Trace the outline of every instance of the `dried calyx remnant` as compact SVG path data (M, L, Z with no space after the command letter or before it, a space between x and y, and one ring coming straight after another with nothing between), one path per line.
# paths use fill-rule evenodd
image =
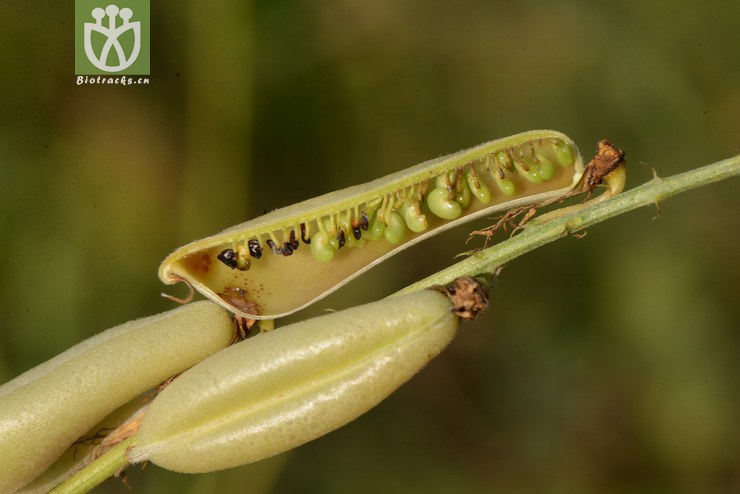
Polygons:
M489 305L489 296L488 291L490 284L487 279L481 277L477 279L467 276L463 276L457 278L447 285L434 286L432 289L439 291L447 296L452 304L452 312L461 319L466 320L473 320L481 313L488 309Z
M226 303L233 307L237 307L241 313L259 314L260 310L258 304L250 300L248 296L247 291L239 287L226 287L223 291L218 294ZM251 318L240 316L237 312L233 317L235 328L235 333L233 343L243 340L252 335L251 331L257 320Z
M602 183L606 176L611 173L620 166L624 164L624 159L625 155L624 151L616 147L608 140L604 139L597 143L597 151L594 157L586 166L584 173L579 184L574 190L578 193L586 192L590 195L598 185Z

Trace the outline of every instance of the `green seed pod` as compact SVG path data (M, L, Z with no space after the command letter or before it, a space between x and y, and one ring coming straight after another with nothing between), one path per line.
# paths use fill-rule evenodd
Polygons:
M431 191L427 197L427 204L431 212L441 219L451 220L459 217L462 213L462 206L451 198L450 199L448 190L443 188L436 188Z
M150 461L170 470L192 473L214 471L257 461L280 453L319 437L353 420L377 404L417 372L449 343L456 333L458 319L451 311L452 305L446 296L435 291L423 290L286 326L274 332L261 334L225 349L182 374L153 401L142 423L137 446L127 455L132 462Z
M290 314L327 295L360 274L400 251L439 233L468 221L503 211L560 197L573 190L583 174L583 163L573 142L562 133L548 130L536 130L492 141L443 157L434 159L365 184L354 186L276 210L207 238L195 241L178 249L165 259L160 267L159 276L167 284L184 281L207 297L236 313L251 319L273 319ZM425 215L427 227L418 215L410 219L402 214L403 203L416 200L422 206L421 213L433 203L439 211ZM334 253L328 262L329 253L303 247L318 230L327 233L326 245L332 246ZM251 304L236 305L218 295L231 288L241 288ZM401 233L395 229L385 235L388 218L393 214L400 214L412 230ZM476 191L470 190L465 173L474 173L478 184ZM552 171L537 164L544 161L539 157L561 164ZM295 288L295 279L301 279L301 290ZM476 202L469 199L471 193L477 197ZM430 201L430 193L438 196Z
M211 302L200 302L162 314L129 322L103 332L79 344L0 387L0 443L7 453L0 464L0 492L15 491L35 478L84 433L112 411L141 393L198 362L229 344L234 332L230 314Z
M101 441L86 441L78 440L65 450L61 456L40 475L31 482L16 492L16 494L46 494L76 473L80 467L95 458L101 450L102 445L114 436L115 432L101 439L101 432L113 431L139 413L146 407L152 395L145 392L117 409L85 432L82 437L87 438L98 437Z

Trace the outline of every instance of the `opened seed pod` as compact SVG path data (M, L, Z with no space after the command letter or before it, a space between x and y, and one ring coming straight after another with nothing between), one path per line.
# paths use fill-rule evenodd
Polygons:
M178 249L165 259L159 269L159 277L168 285L183 281L217 303L242 316L254 319L272 319L290 314L327 295L363 272L398 252L442 231L478 217L565 195L578 183L583 173L583 163L574 143L561 132L538 130L511 136L426 162L371 182L331 193L274 211Z

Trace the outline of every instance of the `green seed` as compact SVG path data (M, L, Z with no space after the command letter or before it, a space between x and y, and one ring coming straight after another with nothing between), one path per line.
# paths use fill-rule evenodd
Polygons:
M538 171L541 178L546 181L552 179L555 174L555 167L551 161L543 154L537 153L536 157L539 162Z
M460 171L458 170L451 170L446 174L448 175L442 174L437 177L435 181L435 187L438 188L448 190L448 187L452 188L455 196L455 201L459 203L464 208L468 206L470 202L470 192L465 181L461 180Z
M394 212L392 212L388 215L387 226L384 232L384 235L387 241L392 244L396 244L402 241L405 235L406 229L406 224L400 216Z
M371 240L376 241L382 239L384 236L384 232L386 228L385 222L381 219L377 213L373 217L368 230L367 237ZM362 237L365 238L365 236Z
M458 185L458 188L456 192L455 201L463 208L467 207L470 203L471 197L471 192L469 187L467 181L461 180Z
M416 202L412 204L406 203L405 202L399 211L402 215L409 229L414 232L420 232L425 231L428 227L427 217L421 213L419 203Z
M249 269L250 267L249 253L248 249L245 245L241 244L237 247L237 269L244 271Z
M447 173L447 175L443 174L439 175L435 180L435 188L447 188L448 184L453 185L454 177L455 173L453 169Z
M497 172L493 174L495 180L498 187L504 195L511 197L516 193L516 188L514 183L510 179L506 178L501 178Z
M537 165L527 164L530 170L525 170L524 166L518 161L514 161L517 170L519 174L520 174L530 182L534 184L541 184L544 180L541 175Z
M356 241L353 234L351 224L348 222L344 222L341 227L345 234L345 242L344 247L348 248L352 248L356 246Z
M573 155L570 147L567 143L558 140L554 144L554 151L556 160L558 164L565 167L571 165L573 162Z
M446 188L435 188L427 195L427 203L431 211L440 218L450 220L458 218L463 213L460 204L450 198Z
M508 169L512 168L510 156L509 158L508 154L504 151L502 150L495 153L496 159L500 165Z
M470 173L466 174L467 183L471 192L483 205L487 205L491 199L491 195L490 190L486 184L481 180L475 177Z
M330 244L330 240L325 232L316 232L311 238L310 249L312 254L315 259L321 262L329 262L333 258L334 250Z

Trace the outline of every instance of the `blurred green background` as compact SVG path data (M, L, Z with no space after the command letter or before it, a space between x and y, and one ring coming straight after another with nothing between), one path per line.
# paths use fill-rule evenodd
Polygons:
M608 137L627 152L630 186L648 180L651 166L666 176L738 154L740 144L740 1L639 1L423 1L245 2L237 0L152 2L151 85L98 87L75 86L73 6L69 1L40 6L21 0L2 0L0 14L0 381L5 381L91 335L122 322L172 308L155 273L158 264L173 248L275 208L380 176L491 139L534 128L556 128L573 137L588 160L598 139ZM365 493L525 493L740 492L740 309L740 219L737 178L681 195L662 204L658 220L654 209L641 209L592 228L584 239L566 238L515 261L504 270L493 293L493 310L463 331L451 348L380 406L343 429L274 459L221 473L196 476L173 474L152 466L129 469L129 481L136 492ZM484 221L424 243L371 271L301 317L377 299L452 262L470 228L486 226ZM109 480L97 492L129 492L119 480Z

